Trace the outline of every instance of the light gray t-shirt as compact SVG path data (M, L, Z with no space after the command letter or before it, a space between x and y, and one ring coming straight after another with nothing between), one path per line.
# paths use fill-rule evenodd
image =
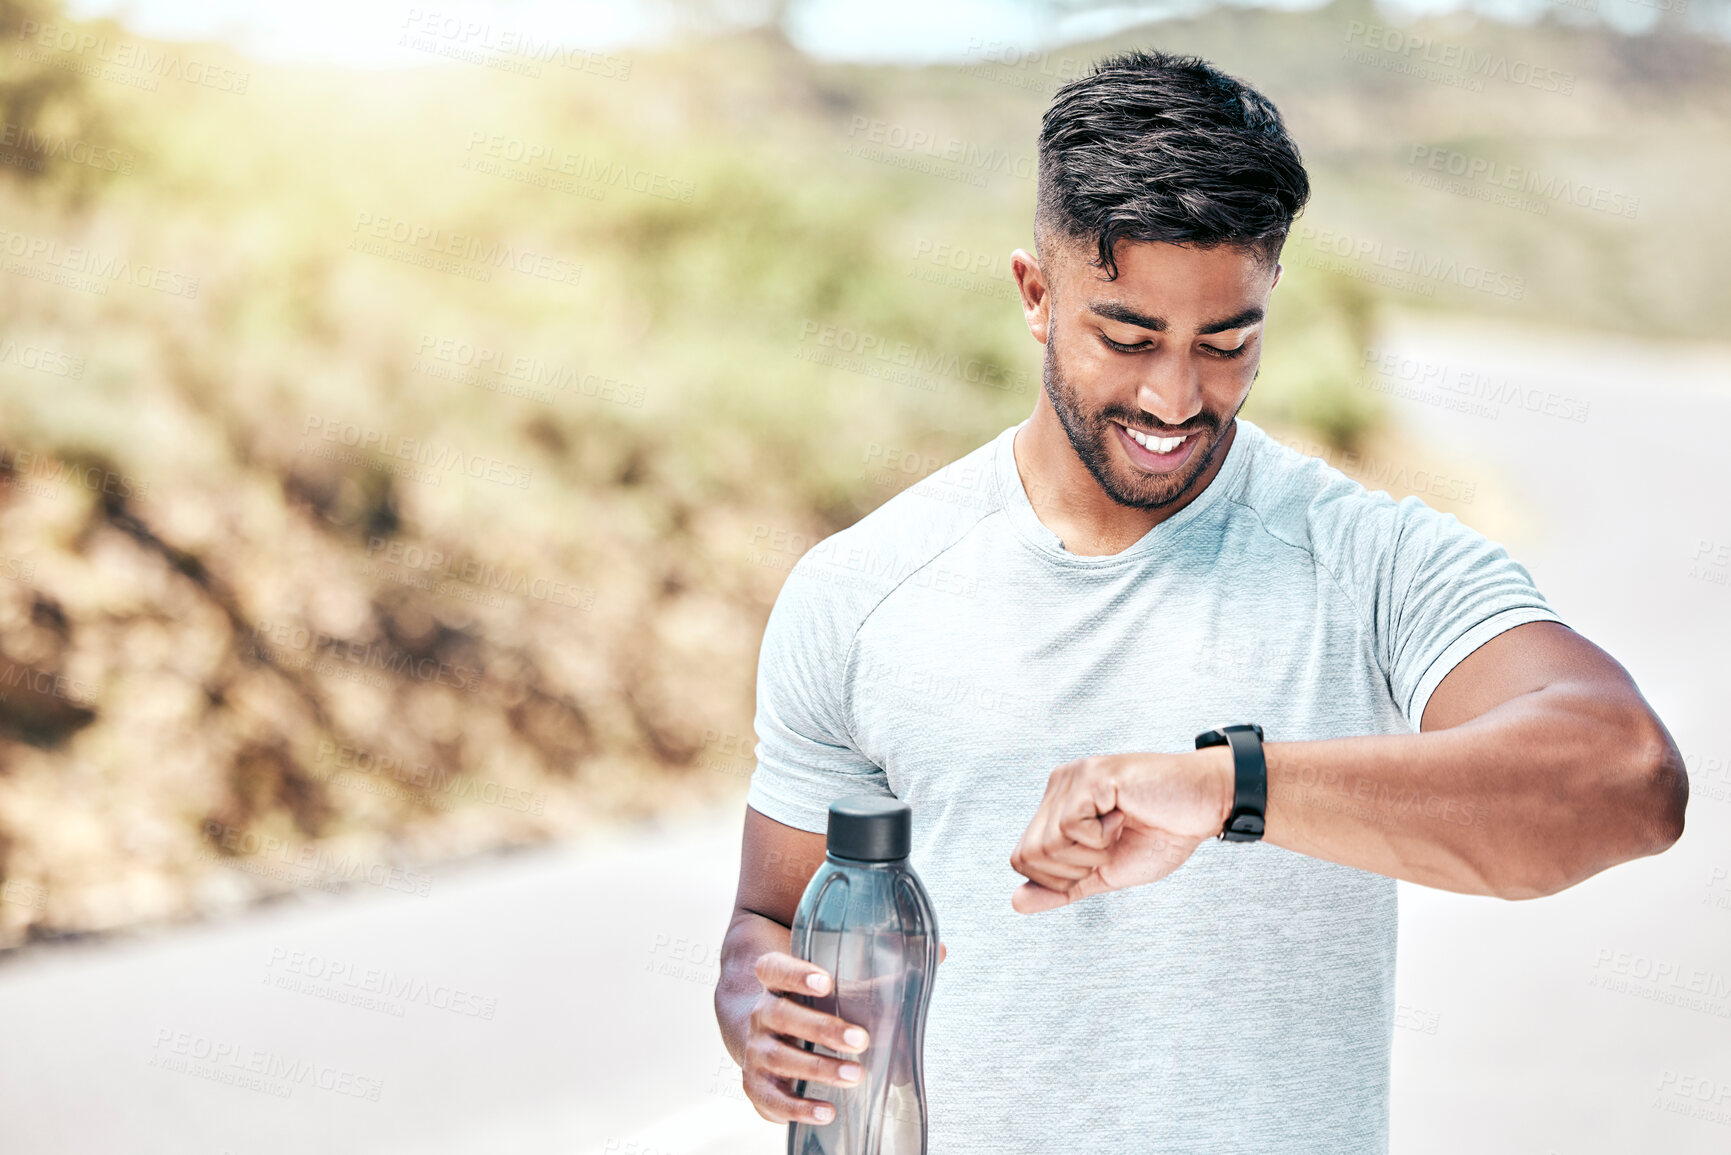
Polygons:
M1265 1151L1293 1155L1364 1155L1386 1152L1397 923L1394 880L1261 843L1206 842L1167 879L1028 916L1009 905L1021 878L1008 862L1057 765L1089 754L1192 750L1195 734L1218 725L1257 721L1271 743L1417 730L1427 698L1452 667L1494 635L1525 622L1557 619L1523 568L1498 545L1412 496L1398 502L1280 444L1243 418L1219 474L1192 503L1115 556L1073 556L1037 518L1013 464L1011 428L807 551L791 572L768 619L757 672L757 766L746 801L772 820L822 833L830 799L853 793L885 793L909 802L915 819L911 862L931 893L948 956L936 975L925 1050L931 1155ZM1479 822L1470 809L1413 790L1404 821ZM1365 806L1349 792L1332 793L1342 807Z

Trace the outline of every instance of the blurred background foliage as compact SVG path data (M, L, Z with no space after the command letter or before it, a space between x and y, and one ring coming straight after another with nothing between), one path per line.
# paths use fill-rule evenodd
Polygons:
M1032 57L992 47L964 63L914 68L820 63L799 54L777 27L710 32L586 70L460 62L394 73L264 65L214 45L152 45L112 23L74 25L48 0L0 0L0 257L0 945L208 915L260 898L368 885L405 889L430 864L546 841L699 799L741 795L751 769L753 674L760 629L784 574L803 550L1028 413L1040 366L1015 304L1007 253L1031 243L1033 137L1052 89L1103 49L1136 43L1203 53L1276 99L1305 151L1317 192L1303 223L1514 272L1526 286L1518 302L1443 283L1426 297L1288 254L1249 417L1322 447L1373 449L1392 435L1358 375L1385 309L1447 309L1518 321L1688 337L1721 335L1727 302L1725 187L1731 62L1724 47L1662 26L1638 39L1553 19L1493 32L1500 49L1578 76L1572 97L1489 83L1482 94L1426 83L1348 58L1350 22L1386 19L1356 0L1305 13L1220 9ZM1553 172L1639 197L1632 218L1554 204L1544 215L1414 184L1410 148L1389 152L1390 137ZM825 342L830 332L910 345L933 370L904 381L868 374ZM104 44L83 53L44 48L31 30L53 22ZM1441 39L1484 47L1487 26L1459 15L1424 25Z

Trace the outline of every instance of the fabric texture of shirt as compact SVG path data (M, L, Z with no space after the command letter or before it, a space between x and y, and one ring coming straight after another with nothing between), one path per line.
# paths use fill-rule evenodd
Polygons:
M911 863L931 893L948 956L935 975L924 1053L931 1155L1265 1151L1293 1155L1370 1155L1387 1151L1397 923L1395 880L1272 846L1207 840L1168 878L1028 916L1012 910L1010 895L1024 881L1009 862L1056 766L1092 754L1192 751L1196 733L1219 725L1260 722L1270 743L1416 731L1431 692L1458 662L1502 630L1556 617L1523 568L1499 545L1412 496L1396 502L1283 445L1242 417L1219 473L1195 499L1117 555L1076 556L1036 517L1013 461L1014 426L808 550L792 569L767 622L757 673L756 758L747 804L772 820L823 833L831 799L865 792L904 799L914 814ZM1415 787L1392 795L1318 778L1310 802L1362 813L1394 804L1402 822L1483 824L1474 806Z

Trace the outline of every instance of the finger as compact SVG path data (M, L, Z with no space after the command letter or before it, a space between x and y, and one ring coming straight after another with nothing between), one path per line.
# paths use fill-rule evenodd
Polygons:
M865 1029L838 1017L778 996L771 996L761 1000L753 1010L752 1019L754 1028L800 1042L812 1042L838 1052L852 1054L865 1050L870 1044L869 1034Z
M1058 863L1089 870L1097 869L1112 859L1118 851L1118 841L1127 818L1121 810L1114 811L1083 823L1063 828L1066 842L1045 847L1045 857L1049 868L1055 869ZM1076 829L1079 825L1085 837L1076 837ZM1080 877L1072 871L1064 871L1067 877Z
M1026 878L1041 885L1057 889L1063 889L1098 869L1091 865L1049 861L1037 867L1031 867L1023 872Z
M1106 849L1110 847L1110 838L1103 820L1105 816L1090 809L1085 813L1078 811L1059 815L1056 828L1068 842L1090 849Z
M1037 871L1055 869L1051 854L1061 848L1079 846L1090 849L1110 849L1111 841L1106 835L1101 817L1116 810L1111 783L1099 774L1089 772L1086 763L1073 763L1055 770L1049 780L1049 789L1023 839L1023 858ZM1055 873L1045 879L1018 867L1033 880L1048 884L1063 876Z
M1063 845L1047 848L1046 855L1051 863L1092 868L1110 860L1114 852L1114 847L1096 848L1073 843L1068 843Z
M861 1064L851 1059L840 1059L822 1055L782 1041L771 1039L760 1053L757 1070L785 1079L798 1079L840 1088L856 1086L864 1075Z
M1102 872L1097 870L1071 884L1066 892L1067 901L1073 902L1118 888L1106 881Z
M766 1076L745 1079L745 1089L748 1097L761 1116L773 1123L805 1122L821 1125L834 1119L834 1107L829 1103L795 1097L775 1079Z
M1073 776L1081 770L1081 761L1077 760L1060 765L1049 773L1041 804L1067 791Z
M1064 807L1066 799L1074 789L1080 769L1080 762L1072 762L1055 768L1049 775L1044 794L1020 841L1020 845L1024 852L1031 852L1049 843L1059 815Z
M1055 876L1048 868L1042 858L1035 855L1023 852L1019 849L1017 853L1012 859L1013 868L1031 883L1040 886L1062 887L1068 885L1068 881Z
M1082 846L1066 841L1040 846L1027 843L1018 849L1018 856L1012 860L1012 867L1031 880L1044 886L1062 888L1099 868L1109 861L1113 851Z
M826 994L830 988L830 974L823 968L785 952L771 951L759 956L754 965L754 972L767 991L806 994Z
M1028 914L1037 913L1067 905L1070 900L1064 892L1045 887L1030 882L1022 885L1013 892L1011 900L1013 908L1021 913Z
M1029 881L1039 886L1056 889L1063 889L1076 879L1083 876L1094 868L1084 865L1073 865L1053 860L1043 852L1023 853L1013 863L1015 870Z
M1118 808L1115 793L1110 782L1098 773L1083 772L1074 776L1071 787L1058 801L1055 811L1055 826L1060 830L1074 829L1091 832L1097 839L1100 818Z
M938 960L940 964L943 962L947 954L947 946L940 942L940 950Z
M1011 866L1019 873L1041 885L1056 885L1064 881L1053 869L1059 865L1053 858L1052 850L1068 846L1070 842L1057 827L1059 799L1054 795L1041 805L1022 837L1012 857Z

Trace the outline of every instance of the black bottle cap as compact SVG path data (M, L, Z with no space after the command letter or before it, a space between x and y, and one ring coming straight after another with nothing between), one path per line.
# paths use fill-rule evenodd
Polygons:
M827 829L827 851L838 857L864 861L889 861L907 857L910 853L912 817L911 808L901 800L880 795L854 795L835 799L829 806Z

